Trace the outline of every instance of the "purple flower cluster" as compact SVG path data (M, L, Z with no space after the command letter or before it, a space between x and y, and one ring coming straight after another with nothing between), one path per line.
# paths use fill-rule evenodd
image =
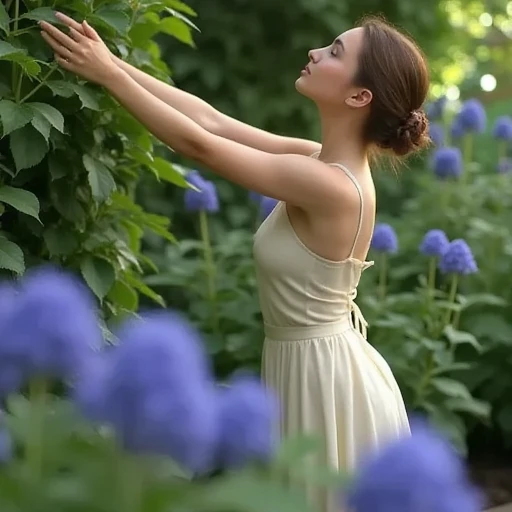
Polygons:
M434 152L432 163L434 172L437 177L442 180L458 178L461 174L463 170L463 161L462 154L459 148L455 147L440 147Z
M401 438L390 444L378 455L365 463L346 496L345 501L348 509L357 512L412 512L427 510L431 512L477 512L482 510L482 500L480 494L470 481L461 460L447 442L434 429L421 425L414 428L411 436Z
M485 130L487 122L487 118L485 109L480 101L476 99L470 99L463 103L460 111L456 117L455 122L465 134L468 133L483 133Z
M375 251L383 253L387 253L392 254L398 252L398 239L394 229L388 224L384 223L376 224L374 231L371 242L371 246Z
M259 214L261 219L266 219L274 209L278 202L276 199L266 196L259 194L250 190L249 195L250 200L255 203L259 205Z
M435 257L439 259L439 268L443 274L448 274L467 275L477 272L478 270L472 251L466 242L461 239L456 239L450 242L444 231L437 229L432 229L426 233L420 245L419 249L422 254L431 257Z
M129 451L166 455L192 472L199 473L215 469L221 464L225 467L244 464L256 458L265 460L272 455L274 447L272 436L277 415L274 399L257 380L235 380L221 393L217 387L199 333L183 317L170 312L149 314L125 322L117 333L118 345L101 351L103 343L94 301L83 283L69 274L45 267L28 275L17 288L6 285L0 288L0 400L19 390L23 384L35 378L55 378L73 382L73 398L86 418L112 427L123 447ZM0 461L9 458L10 438L3 429L0 417Z
M427 105L426 110L427 115L430 121L437 121L441 119L444 113L445 108L447 101L446 96L442 96L431 103Z
M432 141L435 146L440 147L444 146L444 142L445 138L444 130L442 125L438 123L430 123L429 128L429 135Z
M205 211L203 212L214 213L219 210L219 202L216 188L214 183L203 178L198 171L194 170L187 175L187 181L192 185L198 189L198 191L191 188L187 189L184 196L185 209L190 212Z
M69 274L47 267L27 274L21 285L17 288L4 284L0 290L0 397L18 390L29 378L46 377L67 380L76 377L81 371L86 363L102 345L102 336L95 311L95 305L92 295L81 281Z
M509 116L499 116L496 120L493 130L493 136L497 139L505 141L512 141L512 118Z

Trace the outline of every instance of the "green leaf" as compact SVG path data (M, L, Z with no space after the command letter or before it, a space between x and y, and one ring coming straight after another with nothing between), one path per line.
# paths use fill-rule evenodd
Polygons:
M10 136L10 148L15 162L16 168L18 172L23 169L30 168L40 163L47 153L49 148L43 136L31 125L27 125L13 132Z
M15 47L9 43L5 41L0 41L0 59L3 59L8 56L15 54L25 54L25 50L20 49Z
M4 98L7 96L11 95L11 88L6 84L2 82L0 82L0 99Z
M51 131L51 125L46 118L42 116L43 115L37 112L33 112L34 116L31 122L32 126L43 136L47 144L48 144Z
M236 474L236 473L215 481L201 490L194 496L192 508L196 505L195 501L198 500L197 509L206 512L212 511L221 512L228 510L235 510L239 512L286 512L313 512L313 508L305 497L298 490L283 486L276 482L267 481L255 474Z
M54 80L52 81L47 81L46 86L52 91L53 95L68 98L72 97L75 94L77 94L73 84L62 80Z
M39 213L40 207L38 198L31 192L20 188L16 188L8 186L2 186L0 189L0 201L11 206L17 210L39 220Z
M19 104L9 100L0 100L0 119L2 123L3 131L3 137L20 128L21 128L30 123L33 117L33 113L30 108L23 104Z
M125 12L107 7L105 7L97 10L91 18L90 17L91 21L94 25L94 21L99 21L104 23L115 30L117 32L122 35L126 34L130 24L130 18Z
M19 246L3 237L0 237L0 268L9 270L21 275L25 269L25 265L23 252Z
M51 189L52 202L55 208L62 217L71 222L79 224L84 222L85 216L85 212L84 208L75 195L69 193L69 183L65 180L55 180Z
M471 397L470 399L466 398L462 399L460 398L454 398L447 400L446 405L450 410L458 412L466 412L471 414L481 419L488 419L490 415L491 411L491 405L487 402L480 400Z
M170 35L174 37L180 41L193 47L195 47L195 44L193 40L192 35L191 29L185 22L178 18L174 17L169 17L162 19L159 25L159 30L164 33Z
M95 96L90 89L85 86L77 84L73 84L73 89L78 96L81 102L83 107L88 109L97 111L101 109Z
M67 175L70 169L69 168L70 166L66 159L55 152L52 152L49 156L48 161L48 165L49 171L51 175L52 180L57 180Z
M93 292L100 300L104 298L111 288L115 281L115 271L113 267L109 262L102 258L98 258L93 256L86 256L80 263L81 272L86 282Z
M111 193L116 189L116 184L112 175L108 168L101 162L88 155L83 155L83 164L88 173L88 179L94 199L99 202L103 202L110 197Z
M42 115L50 124L52 126L60 132L64 134L64 118L60 112L54 107L45 103L34 102L25 104L28 106L34 111Z
M35 21L46 21L50 23L58 23L59 21L55 16L55 11L49 7L39 7L28 12L20 16L19 19L27 19Z
M446 336L451 344L455 345L464 344L469 344L473 346L477 351L481 352L483 348L478 341L474 335L468 332L456 330L452 325L446 325L443 331Z
M280 447L278 453L273 462L273 466L290 468L298 464L302 463L307 456L318 453L321 450L322 446L321 440L314 436L302 436L289 439L283 442Z
M44 232L44 239L47 249L51 256L67 256L73 253L78 247L78 240L74 232L71 231L62 226L52 226Z
M2 30L7 36L9 33L9 26L10 18L7 12L3 3L0 3L0 30Z
M170 8L177 9L175 10L180 11L190 16L196 17L197 13L190 7L186 4L180 0L164 0L165 5Z
M1 56L0 60L10 61L17 64L24 70L26 74L32 77L37 75L41 72L41 68L34 58L28 55L23 51L15 48L16 51L12 53L8 53Z
M136 291L129 285L125 282L120 280L116 281L114 285L108 293L107 298L117 306L129 311L136 311L138 308L138 295Z
M160 157L155 157L153 161L150 166L157 177L165 181L176 185L185 188L189 188L188 183L182 173L168 161Z
M132 287L144 295L148 297L163 307L165 307L165 303L164 299L150 288L143 282L132 274L126 274L125 277L126 282Z
M435 389L448 396L454 398L472 399L471 394L466 386L462 383L458 381L448 378L438 377L431 380L431 384Z

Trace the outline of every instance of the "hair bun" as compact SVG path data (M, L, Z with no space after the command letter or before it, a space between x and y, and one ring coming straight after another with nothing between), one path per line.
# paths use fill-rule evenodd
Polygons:
M423 110L412 110L405 120L401 123L397 130L395 139L390 143L390 147L397 156L402 156L422 148L429 144L428 129L428 118Z

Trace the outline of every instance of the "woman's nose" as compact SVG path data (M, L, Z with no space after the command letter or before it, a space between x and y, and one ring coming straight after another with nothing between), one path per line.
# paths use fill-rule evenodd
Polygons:
M308 58L311 60L309 61L316 62L317 60L317 50L310 50L308 53Z

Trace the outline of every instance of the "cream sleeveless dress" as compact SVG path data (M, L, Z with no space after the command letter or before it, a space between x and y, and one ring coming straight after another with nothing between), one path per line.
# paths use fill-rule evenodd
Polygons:
M356 236L349 257L342 261L330 261L315 254L304 245L294 231L288 217L285 203L280 202L260 226L254 237L254 252L265 333L261 375L266 385L277 393L281 409L280 435L287 438L299 434L319 435L324 441L324 452L319 462L336 470L352 472L364 456L377 450L391 439L410 433L408 419L401 394L390 368L383 358L366 340L366 322L354 300L361 275L374 262L364 262L352 257L363 221L363 196L361 187L351 172L340 164L330 164L336 166L349 177L358 191L361 204ZM306 482L300 482L317 512L339 512L340 508L334 497Z

